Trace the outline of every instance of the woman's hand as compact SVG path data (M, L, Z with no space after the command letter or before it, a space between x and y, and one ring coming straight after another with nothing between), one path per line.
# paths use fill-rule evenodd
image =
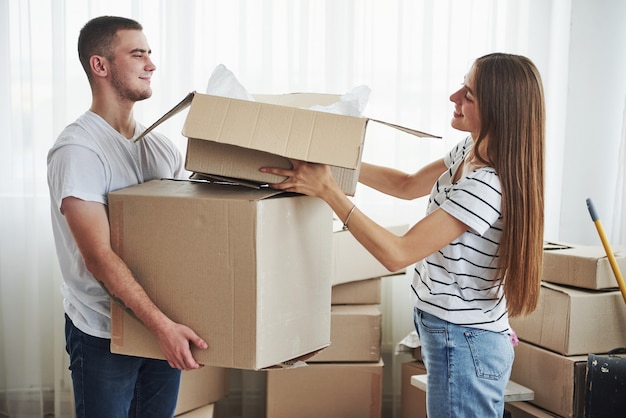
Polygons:
M292 165L291 169L278 168L274 167L261 167L260 172L269 173L287 177L285 180L279 183L270 184L269 186L275 189L303 194L321 198L325 200L332 191L338 192L339 188L333 177L329 166L324 164L312 163L299 160L295 160L289 159Z

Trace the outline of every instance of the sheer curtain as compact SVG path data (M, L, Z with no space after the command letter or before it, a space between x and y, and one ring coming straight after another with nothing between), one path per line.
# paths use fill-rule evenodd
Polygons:
M523 54L533 59L543 74L549 113L549 163L547 215L552 220L546 229L558 238L567 91L570 15L572 3L597 4L591 0L530 0L511 2L492 0L302 0L176 1L160 0L67 0L63 1L7 0L0 2L0 125L3 150L0 156L0 413L12 417L71 416L71 386L63 344L63 317L59 290L60 278L51 234L46 176L46 153L60 131L90 106L89 86L76 57L76 42L79 28L90 18L107 13L137 18L144 26L158 68L153 81L154 97L136 105L135 116L148 125L192 90L203 91L215 65L225 64L251 93L284 93L298 91L342 93L364 83L373 90L365 114L444 136L443 140L418 139L372 126L366 140L363 160L411 171L441 154L464 135L449 128L452 107L447 98L460 84L473 59L488 52L501 51ZM413 223L424 213L425 201L399 202L360 186L354 200L367 213L380 223ZM389 350L412 325L403 311L407 300L406 287L387 286L383 314L390 318L403 318L383 331L383 348ZM180 133L183 115L179 115L159 128L185 150L185 140ZM397 392L389 409L397 417Z
M626 184L626 100L624 100L622 127L619 149L617 156L618 164L617 162L618 171L615 191L613 217L613 224L611 236L615 242L626 243L626 191L625 193Z

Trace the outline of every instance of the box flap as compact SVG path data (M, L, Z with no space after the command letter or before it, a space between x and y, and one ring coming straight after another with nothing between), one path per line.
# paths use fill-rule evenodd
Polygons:
M174 116L186 108L191 104L195 92L191 92L180 102L169 111L160 118L143 132L136 138L135 137L134 142L137 142L163 122Z
M559 254L587 259L599 260L601 259L608 258L605 250L603 246L589 246L559 242L544 242L544 251L550 251L555 253L553 254ZM626 256L626 247L617 245L613 250L613 254L617 257L622 257Z
M198 199L206 197L213 199L242 199L250 201L260 201L278 195L290 195L278 190L267 188L256 188L246 187L236 184L216 184L203 181L165 179L161 180L155 180L121 189L114 191L109 194L115 196L124 195L150 197L151 196L158 197L174 195L186 196L188 193Z
M405 127L376 119L369 118L371 121L385 125L412 135L422 138L431 138L440 139L443 137L434 135L417 130Z
M330 105L338 101L341 96L335 94L313 93L292 93L280 95L265 95L263 94L253 95L256 101L264 103L304 109L318 105L325 106ZM153 130L162 123L180 112L190 106L196 92L189 92L185 98L155 122L136 138L135 137L134 142L141 140L144 136ZM434 138L439 139L443 137L399 125L372 118L365 118L365 119L397 129L417 137L426 138Z

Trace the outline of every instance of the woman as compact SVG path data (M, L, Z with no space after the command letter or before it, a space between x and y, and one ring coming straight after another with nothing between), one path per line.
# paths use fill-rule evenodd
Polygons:
M477 59L466 76L463 86L449 97L455 106L451 124L453 128L470 133L468 137L455 146L445 157L429 164L412 175L391 168L362 164L360 182L387 194L404 199L412 199L430 194L427 215L413 226L404 236L396 236L374 222L356 208L335 183L328 166L294 161L292 170L262 167L262 171L287 176L286 180L271 187L318 197L326 201L355 237L391 272L417 262L412 287L415 304L414 322L422 344L422 354L428 373L427 411L429 417L502 417L504 390L509 378L514 356L508 317L529 314L535 309L539 295L543 240L543 191L545 116L542 82L534 63L523 56L495 53Z

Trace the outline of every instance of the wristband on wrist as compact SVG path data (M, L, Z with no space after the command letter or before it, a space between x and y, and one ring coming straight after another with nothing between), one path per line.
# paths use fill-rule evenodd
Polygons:
M356 208L356 205L353 205L348 214L344 223L343 224L342 230L344 230L344 231L349 229L348 226L349 221L352 214Z

